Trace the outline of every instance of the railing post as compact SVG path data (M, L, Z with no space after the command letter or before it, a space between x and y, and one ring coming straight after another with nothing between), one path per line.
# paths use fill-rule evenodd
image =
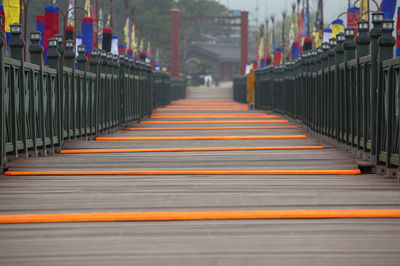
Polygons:
M384 17L384 13L380 11L372 12L372 19L373 27L370 32L371 44L370 48L371 50L371 60L370 83L370 139L371 143L370 148L371 155L370 158L370 162L375 165L378 163L376 143L377 119L376 112L377 114L377 84L378 62L378 48L377 41L381 34L382 22Z
M328 91L328 101L329 111L328 118L329 116L328 130L328 134L331 138L335 138L335 111L334 106L335 76L335 72L331 70L332 68L335 64L335 51L337 43L336 38L331 38L329 41L330 50L328 52L328 74L329 78Z
M32 87L30 91L30 109L29 118L31 122L30 125L30 130L32 138L32 151L36 156L38 155L37 142L37 127L39 127L39 136L41 136L41 141L43 141L44 152L45 150L45 138L44 123L45 119L43 115L43 79L42 81L43 69L42 57L43 49L40 43L41 38L41 34L39 31L30 33L31 44L29 47L29 51L31 59L31 63L35 64L39 66L39 71L37 80L38 84L32 84ZM36 119L38 118L37 122L40 125L36 125Z
M80 85L77 91L78 96L77 98L77 102L78 108L76 109L78 113L79 121L77 121L79 134L79 138L83 139L84 134L86 138L86 131L87 133L85 121L86 123L86 113L85 109L86 93L87 86L86 85L86 80L87 58L85 54L86 54L86 46L84 45L79 45L77 49L78 51L78 55L76 59L77 63L77 69L81 71L86 72L85 73L82 80L83 84L80 84Z
M376 138L376 149L377 161L386 161L387 175L391 177L397 175L397 169L394 169L394 165L390 163L392 152L394 125L393 125L395 110L394 106L395 100L395 93L394 88L398 85L393 86L393 69L389 70L388 77L384 77L383 61L393 58L393 48L396 43L396 41L392 34L394 27L394 21L390 19L384 19L382 27L382 35L377 41L379 49L378 60L378 77L377 106L376 121L377 125ZM386 154L385 159L380 157L384 144L386 144ZM386 123L386 137L385 134L385 121Z
M57 41L53 38L48 40L48 44L49 48L47 55L49 66L57 71L57 74L55 84L55 88L50 88L47 95L49 99L47 103L51 103L49 107L48 114L49 126L48 131L49 137L51 141L51 148L50 152L53 153L54 151L55 145L53 133L53 129L56 128L57 137L61 137L60 136L59 128L54 124L53 115L58 118L57 110L56 106L53 106L53 102L55 104L58 102L56 101L58 86L58 74L60 70L58 69L59 65L58 61L60 56L57 47ZM52 87L52 84L47 85Z
M322 112L321 110L322 116L322 132L324 135L328 135L328 121L329 107L328 103L329 99L328 95L329 89L329 72L328 70L328 75L325 74L325 69L329 67L328 60L328 52L330 48L329 43L325 42L322 47L323 52L321 56L322 81L321 82L321 98Z
M120 105L120 109L119 107L120 112L120 116L119 120L121 125L126 123L126 103L127 99L125 99L125 88L126 82L124 78L125 74L125 55L121 53L119 56L119 62L120 66L119 71L119 89Z
M66 136L64 136L64 139L70 140L72 136L71 132L73 128L72 117L72 111L75 104L74 98L75 94L75 85L76 87L75 78L75 66L74 68L75 63L74 40L66 40L65 45L65 51L64 56L65 62L65 66L72 70L72 74L67 74L68 79L68 83L65 82L66 80L62 82L64 87L63 104L63 130L65 130Z
M368 36L369 30L369 22L365 20L360 20L358 23L358 35L356 39L357 49L356 48L357 54L358 65L357 72L357 102L361 101L362 103L360 108L360 103L358 103L358 112L362 114L362 118L359 114L359 122L357 124L357 130L358 134L357 147L363 146L363 152L362 156L364 160L370 160L370 154L368 151L367 146L369 127L369 120L368 113L369 107L368 96L370 92L370 88L364 85L364 81L370 73L366 73L366 69L362 68L360 62L361 57L367 56L369 53L370 37ZM362 133L362 140L361 137L361 131Z
M6 154L5 151L5 100L4 93L5 89L4 62L4 49L0 49L0 174L2 174L4 167ZM5 39L4 33L0 31L0 47L4 47L4 43ZM0 16L0 27L2 27L2 16Z
M18 79L19 84L13 84L11 93L12 111L12 134L15 156L19 157L18 156L18 149L19 151L18 143L19 139L18 124L18 120L20 125L21 131L21 138L23 145L23 153L28 156L27 140L28 134L27 130L26 121L26 106L25 102L28 97L29 93L26 89L25 81L24 68L24 47L25 43L21 37L22 33L22 25L15 23L10 26L12 37L9 42L9 45L11 49L11 57L19 61L20 63L20 69Z
M350 70L348 66L348 61L355 59L355 54L356 44L354 40L354 35L355 33L354 28L345 28L345 41L343 45L344 51L345 70L344 73L344 97L341 99L344 103L344 121L345 141L349 150L356 153L355 136L356 132L355 130L355 126L357 114L357 106L358 102L356 98L356 89L351 83L351 75Z
M337 144L344 141L344 120L343 101L342 103L343 95L343 89L341 85L343 78L340 72L339 65L344 62L344 52L343 45L345 38L343 33L339 33L336 35L337 41L337 46L335 50L335 92L334 103L336 120L336 129L335 131Z
M63 36L62 34L58 34L53 37L57 40L57 51L59 52L60 56L58 62L58 70L59 70L57 74L58 88L56 95L56 111L57 117L58 123L57 121L57 126L59 133L59 147L61 148L63 144L64 136L64 99L65 95L64 82L64 68L63 70L64 62L64 51L65 53L63 46Z
M95 129L94 136L97 136L99 128L99 92L100 72L100 66L99 68L100 62L99 56L100 54L100 50L96 48L93 48L91 52L91 59L89 62L89 70L96 75L96 79L94 89L94 105L92 109L93 109L94 115L93 114L94 120L94 125Z

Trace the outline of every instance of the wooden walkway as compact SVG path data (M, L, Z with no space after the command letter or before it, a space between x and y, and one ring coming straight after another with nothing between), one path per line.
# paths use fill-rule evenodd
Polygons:
M400 185L395 180L373 175L359 175L356 160L351 154L333 147L310 134L295 122L264 111L249 111L245 105L230 101L232 90L228 88L189 89L189 98L175 102L154 112L153 116L139 124L132 124L97 141L76 141L65 144L62 154L41 158L19 159L11 162L9 170L0 180L0 222L6 222L0 225L0 265L252 265L400 265L400 218L329 219L254 219L248 211L257 210L275 211L284 210L349 210L354 214L361 210L400 209ZM95 213L114 214L117 218L129 213L136 217L151 212L156 215L183 213L193 218L193 211L206 217L214 211L223 216L225 211L242 211L250 219L157 221L30 223L15 224L20 214L34 214L28 217L44 219L40 214L51 214L50 219L65 221L86 217L96 219Z

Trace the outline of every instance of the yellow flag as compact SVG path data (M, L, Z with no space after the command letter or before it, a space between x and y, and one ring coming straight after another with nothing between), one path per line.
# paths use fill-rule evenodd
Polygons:
M150 40L149 42L148 40L147 54L148 57L152 57L151 44Z
M343 21L340 19L336 19L336 20L332 22L332 38L336 38L336 36L339 32L340 33L344 31Z
M264 50L265 52L264 46L265 42L264 40L264 36L262 36L260 40L258 51L259 59L257 60L262 60L260 59L264 58Z
M361 19L363 19L368 20L369 16L368 17L369 5L369 0L360 0L359 7L360 5L360 9Z
M10 32L10 25L14 23L19 23L20 11L20 0L3 0L3 5L5 17L5 32Z
M143 39L142 39L139 46L139 52L142 52L143 50Z
M85 10L87 13L86 17L87 15L87 17L91 17L91 5L90 0L86 0L85 5Z
M129 16L126 20L126 22L124 28L124 36L127 49L129 49L130 45L129 40Z
M130 49L132 49L134 54L136 54L137 45L136 42L135 25L135 24L133 24L131 30L131 44Z
M315 26L313 29L312 35L314 40L315 46L316 47L320 47L322 44L321 35L320 37L320 32L316 30Z
M110 15L109 13L107 20L106 27L110 27Z

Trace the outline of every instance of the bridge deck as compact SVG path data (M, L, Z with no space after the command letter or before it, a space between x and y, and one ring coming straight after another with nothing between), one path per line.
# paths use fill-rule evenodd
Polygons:
M308 219L187 221L70 223L0 224L0 265L250 265L398 265L400 260L400 219ZM169 175L48 175L2 176L0 182L0 214L106 212L157 211L323 209L400 209L400 187L396 180L387 179L374 175L211 175L207 174ZM169 140L79 141L66 143L63 150L81 152L76 154L59 154L43 158L18 159L11 162L9 171L134 170L210 170L333 169L350 170L357 169L356 159L346 152L337 149L312 136L300 126L296 128L254 129L200 129L184 130L176 128L297 126L295 122L283 123L231 123L236 120L281 120L285 118L165 118L160 115L214 115L229 116L241 114L248 115L266 115L265 111L231 110L206 110L213 107L197 110L170 108L154 112L159 118L150 118L145 121L227 121L214 124L133 124L129 128L169 128L162 130L120 130L104 137L227 136L269 136L307 135L306 139ZM228 98L232 90L203 88L189 90L189 98ZM297 147L301 146L323 146L325 149L246 150L199 151L198 148L275 147ZM173 149L195 149L177 152L159 151L139 151L111 152L110 149ZM194 101L185 100L172 104L176 106L200 105ZM111 153L84 153L95 149L107 150ZM214 105L227 105L244 106L237 103L219 102Z

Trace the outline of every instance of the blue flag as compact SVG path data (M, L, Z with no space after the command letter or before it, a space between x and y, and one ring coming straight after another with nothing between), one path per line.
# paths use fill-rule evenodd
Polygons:
M397 0L383 0L382 3L382 12L384 12L384 18L388 18L393 19L395 11Z

